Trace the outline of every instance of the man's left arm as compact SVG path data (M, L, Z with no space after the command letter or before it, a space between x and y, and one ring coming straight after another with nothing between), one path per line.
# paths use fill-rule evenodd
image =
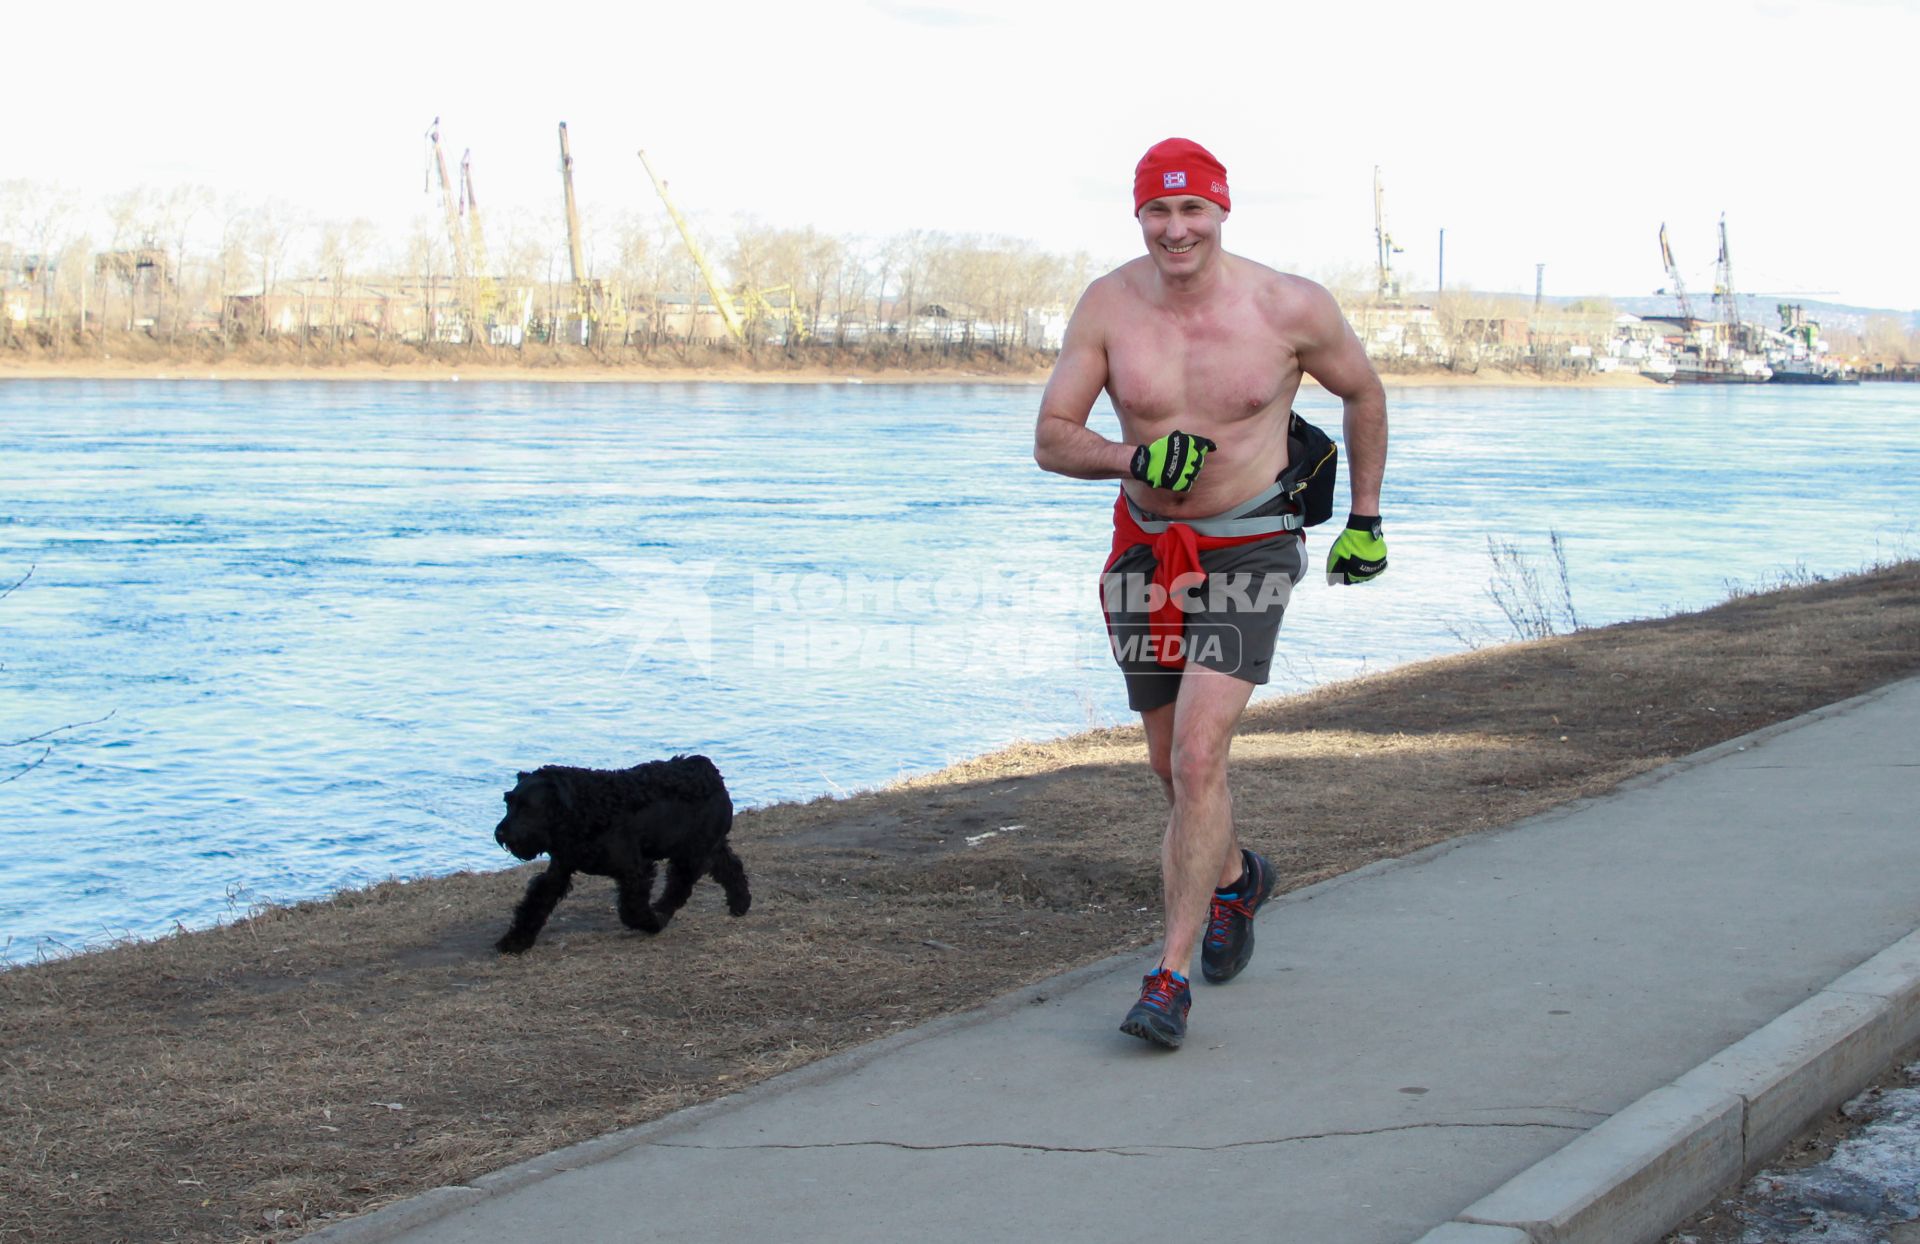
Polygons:
M1301 341L1296 353L1303 371L1343 401L1343 436L1348 462L1350 509L1348 524L1329 551L1327 570L1329 583L1364 583L1384 572L1386 561L1380 502L1388 439L1388 428L1384 388L1336 301L1323 287L1306 282L1308 297Z

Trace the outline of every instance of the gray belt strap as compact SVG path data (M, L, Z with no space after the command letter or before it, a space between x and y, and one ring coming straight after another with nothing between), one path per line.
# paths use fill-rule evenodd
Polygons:
M1236 537L1273 534L1301 529L1301 515L1296 512L1279 513L1254 517L1249 515L1284 495L1283 486L1277 482L1258 495L1218 515L1195 519L1168 519L1151 517L1137 506L1129 495L1124 494L1131 516L1143 531L1157 536L1176 523L1186 526L1199 535L1213 537Z

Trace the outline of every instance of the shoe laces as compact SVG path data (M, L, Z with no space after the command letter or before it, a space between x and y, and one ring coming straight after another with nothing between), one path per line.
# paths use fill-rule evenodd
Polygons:
M1231 936L1231 918L1236 915L1251 920L1255 911L1246 897L1237 897L1227 900L1215 894L1210 903L1207 939L1208 944L1216 947L1225 945Z
M1184 990L1184 986L1175 979L1171 970L1163 968L1150 976L1143 987L1141 1000L1165 1012L1171 1013L1176 1007L1180 993Z

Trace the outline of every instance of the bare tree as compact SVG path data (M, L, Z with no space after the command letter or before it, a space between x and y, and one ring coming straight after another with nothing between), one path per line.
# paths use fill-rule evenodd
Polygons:
M420 305L423 317L421 329L421 344L425 345L437 339L438 300L437 289L440 277L448 268L447 254L449 245L441 220L426 214L416 214L407 251L407 270L419 278L421 291Z
M850 311L858 318L863 318L869 290L874 287L875 268L881 261L882 251L868 238L855 238L841 241L843 260L837 270L833 294L836 329L834 344L840 347L846 345Z
M1920 359L1920 353L1913 350L1913 339L1899 319L1890 315L1881 314L1867 317L1862 334L1865 352L1869 358L1882 363L1905 363Z
M236 196L229 196L220 206L221 225L217 269L218 296L220 308L220 331L223 344L230 345L233 328L239 327L229 313L229 300L239 275L249 267L247 242L252 224L250 205Z
M38 285L41 323L59 320L58 299L69 289L81 300L81 327L111 320L122 332L150 319L155 337L178 341L205 300L218 304L223 342L239 327L268 337L300 321L303 348L312 333L338 347L371 318L350 301L370 256L410 274L398 314L382 309L376 331L414 331L410 317L425 313L420 338L439 340L466 289L456 286L453 253L438 212L417 215L410 233L387 240L365 219L308 224L285 202L214 201L205 187L137 188L111 197L100 210L111 231L104 249L69 231L77 214L73 197L24 182L0 182L0 236ZM941 349L991 340L1002 354L1020 341L1027 309L1071 299L1086 279L1087 256L1064 260L1012 239L909 231L879 239L828 234L814 227L780 228L746 217L721 227L694 218L699 247L721 264L720 289L747 315L749 341L764 341L788 321L787 347L796 351L815 325L823 349L846 346L859 324L874 351L920 349L926 342L924 309L938 301L952 310ZM603 327L627 315L626 343L647 350L680 333L679 308L687 306L686 342L713 331L714 320L700 306L709 287L665 213L630 210L616 215L587 215L583 240L584 277L605 283L595 296ZM549 211L504 213L491 221L495 238L489 259L501 287L498 321L530 328L543 284L544 321L530 335L551 339L575 301L562 216L556 203ZM301 283L298 315L276 310L289 278L311 262L313 280ZM83 249L56 264L61 247ZM610 331L595 344L619 341Z
M801 257L804 267L806 292L811 308L808 323L816 329L821 320L821 311L829 290L838 288L841 273L847 265L847 249L839 239L817 233L809 226L801 236Z
M904 314L901 330L901 341L904 348L911 352L917 306L916 297L922 290L927 273L930 253L934 248L934 242L924 230L912 230L895 236L893 243L893 266L898 275Z
M0 185L0 216L9 222L8 234L16 233L24 241L26 253L23 263L39 292L39 319L50 326L61 314L52 301L57 292L58 266L55 261L57 254L65 248L66 233L77 207L76 195L62 187L25 180L11 180ZM56 329L50 335L57 340L61 335Z
M376 233L371 221L361 218L345 223L329 221L321 227L319 254L320 265L328 282L329 304L329 335L331 347L338 349L341 338L341 314L348 283L356 266L372 246Z
M110 280L118 285L125 299L125 314L121 323L124 331L131 332L135 326L137 293L142 279L138 251L156 244L160 196L149 187L141 186L114 196L107 205L107 215L111 228L109 252L96 260L96 272L102 292L102 311L106 310L105 292Z
M290 206L279 200L270 200L253 209L246 235L247 253L260 274L260 331L263 336L272 336L269 305L288 253L300 224L299 218Z
M161 303L158 318L164 317L169 309L172 313L171 322L164 335L170 340L178 338L184 319L184 276L188 260L187 247L194 221L213 207L213 192L204 186L179 186L165 193L159 201L159 220L168 244L172 279L161 281ZM167 297L169 291L172 295L170 308Z

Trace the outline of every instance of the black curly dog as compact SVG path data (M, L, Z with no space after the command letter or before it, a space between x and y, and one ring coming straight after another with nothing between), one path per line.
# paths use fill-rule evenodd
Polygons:
M495 841L526 862L546 852L551 865L531 881L506 933L495 945L500 952L521 953L531 947L554 907L567 894L576 871L615 878L620 919L628 927L656 934L687 899L698 878L709 873L725 890L729 912L737 917L747 913L751 900L744 866L725 841L732 825L733 806L721 776L708 757L695 755L649 762L619 771L551 765L518 774L517 787L503 795L508 811L495 830ZM668 877L657 901L649 901L658 860L669 861Z

